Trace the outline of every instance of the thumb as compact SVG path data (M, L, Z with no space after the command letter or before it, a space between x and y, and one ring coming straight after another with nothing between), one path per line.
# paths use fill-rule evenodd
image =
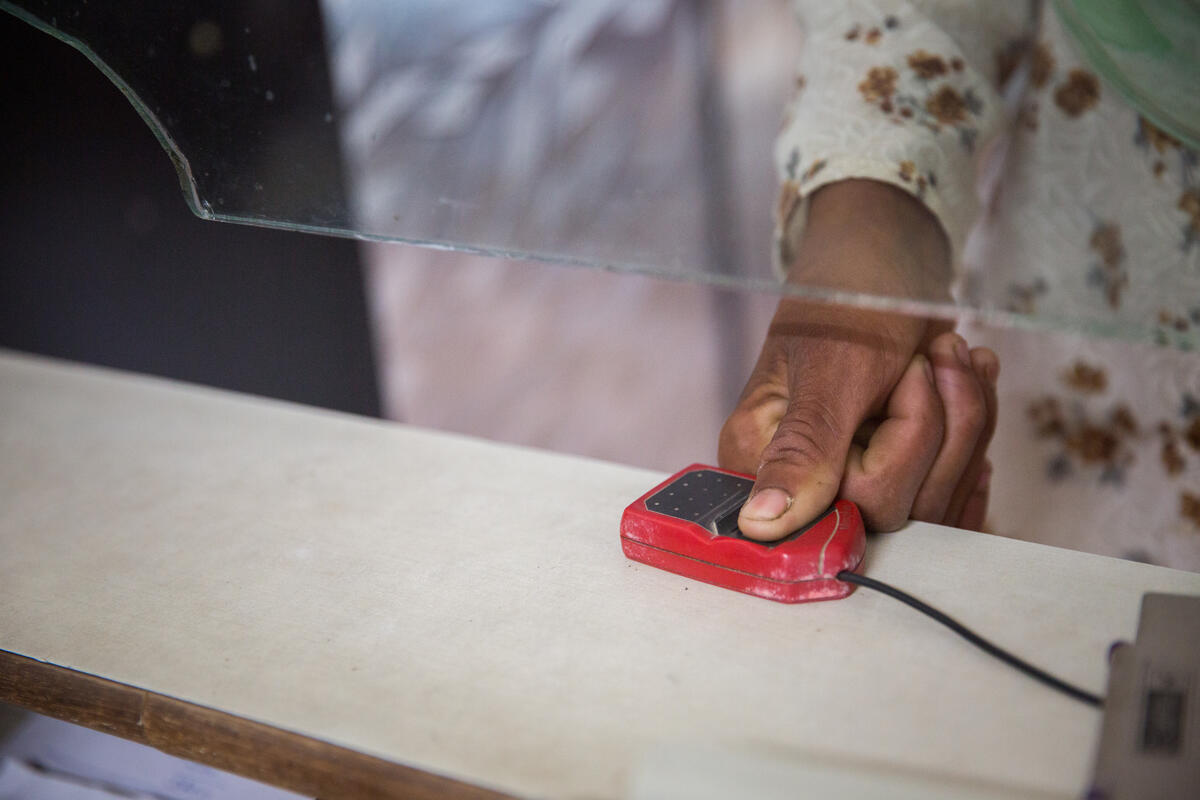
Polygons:
M771 440L762 452L762 459L750 497L741 510L738 525L745 537L761 541L773 541L784 537L810 522L827 509L836 498L855 430L860 420L842 411L837 402L827 402L815 393L802 392L790 404Z

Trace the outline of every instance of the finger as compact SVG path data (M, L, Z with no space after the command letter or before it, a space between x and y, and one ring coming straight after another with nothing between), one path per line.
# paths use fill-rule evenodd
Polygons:
M987 423L987 408L981 379L974 368L966 341L956 333L950 332L940 336L931 342L929 352L938 393L944 410L944 434L939 451L915 498L911 512L912 519L936 523L944 523L956 491L976 454L976 444Z
M982 531L985 525L987 508L989 500L992 469L990 463L985 460L980 474L963 507L957 526L969 530Z
M776 540L805 525L827 509L836 497L855 424L843 420L812 393L803 392L792 401L769 442L762 450L762 458L756 469L756 482L750 498L739 513L739 528L746 537L763 541Z
M871 437L865 449L856 445L851 448L841 489L842 496L857 504L868 527L878 531L896 530L907 520L914 500L941 444L944 426L942 405L937 393L933 371L928 360L918 354L912 360L891 395L886 410L886 417Z
M787 409L788 401L786 396L776 393L745 397L738 407L727 419L722 427L718 441L718 464L723 468L751 475L756 472L764 449L772 439Z
M788 407L788 351L784 338L773 334L770 328L763 348L735 408L723 425L718 438L718 463L721 467L746 474L754 475L761 460L763 450L773 437Z
M986 408L986 422L977 442L971 463L965 471L946 513L945 524L965 527L962 518L971 499L977 492L981 476L987 468L986 452L994 433L998 416L997 381L1000 367L998 357L988 348L981 347L971 350L972 365L981 382ZM983 497L986 503L987 495Z

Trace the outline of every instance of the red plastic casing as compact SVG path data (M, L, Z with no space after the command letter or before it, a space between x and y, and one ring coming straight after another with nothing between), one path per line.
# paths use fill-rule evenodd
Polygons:
M711 470L750 480L754 477L695 463L657 485L624 510L620 533L623 551L628 558L693 579L780 602L793 603L842 598L854 592L854 585L835 579L841 570L859 571L865 550L865 529L857 507L850 501L838 500L827 514L795 537L773 546L739 538L720 536L695 523L651 511L646 500L693 470Z

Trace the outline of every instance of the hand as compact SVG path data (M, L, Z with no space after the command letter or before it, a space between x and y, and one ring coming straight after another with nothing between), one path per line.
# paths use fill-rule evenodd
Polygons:
M766 541L781 538L822 513L838 495L854 501L873 530L894 530L910 518L971 527L981 526L986 505L986 450L995 422L996 356L982 347L973 351L943 322L783 298L770 328L761 355L738 405L721 432L718 461L725 467L757 475L756 484L738 522L746 536ZM848 180L819 190L811 201L808 226L789 277L793 280L874 294L932 299L944 298L949 276L947 245L935 218L915 199L885 184Z

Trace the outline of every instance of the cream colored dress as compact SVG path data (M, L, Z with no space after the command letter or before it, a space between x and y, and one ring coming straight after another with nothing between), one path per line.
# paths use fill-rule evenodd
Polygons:
M992 452L996 466L990 527L998 533L1200 571L1200 361L1187 352L1200 338L1200 171L1196 153L1151 125L1087 66L1047 4L937 0L827 2L802 0L796 4L806 38L776 154L781 183L776 253L787 264L805 217L805 199L818 187L847 178L870 178L896 185L922 200L941 221L953 246L960 298L985 307L1086 321L1091 333L1120 331L1124 325L1149 328L1158 346L1087 337L967 326L963 332L973 344L989 344L1001 355L1000 422Z

